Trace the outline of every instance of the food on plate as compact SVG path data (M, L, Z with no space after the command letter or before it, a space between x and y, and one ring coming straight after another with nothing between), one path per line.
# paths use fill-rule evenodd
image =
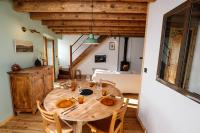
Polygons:
M71 106L75 103L72 99L64 99L62 100L57 103L57 107L62 108L67 108Z

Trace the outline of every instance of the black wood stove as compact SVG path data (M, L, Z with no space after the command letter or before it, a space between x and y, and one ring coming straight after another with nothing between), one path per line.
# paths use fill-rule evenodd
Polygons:
M127 54L128 40L130 38L126 37L125 38L124 50L124 54L123 61L121 61L120 67L120 71L128 71L130 67L130 62L127 61Z

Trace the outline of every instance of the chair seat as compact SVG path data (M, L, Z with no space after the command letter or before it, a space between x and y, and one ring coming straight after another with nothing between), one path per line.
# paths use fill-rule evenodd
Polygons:
M73 131L67 124L60 120L61 127L62 129L62 133L71 133ZM46 132L49 133L57 133L57 131L55 126L56 125L52 123L51 125L50 123L46 129Z
M109 131L110 126L112 118L113 117L109 117L101 120L89 122L87 123L89 127L93 130L94 130L98 133L108 133ZM116 119L115 128L116 129L118 127L121 122L119 119L117 121Z

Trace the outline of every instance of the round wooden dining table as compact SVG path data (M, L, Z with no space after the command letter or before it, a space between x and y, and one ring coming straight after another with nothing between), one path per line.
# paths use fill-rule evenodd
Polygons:
M84 101L83 105L78 103L78 98L80 95L80 91L81 90L77 89L73 91L69 88L63 88L59 87L53 90L48 94L44 100L44 108L48 111L52 112L56 112L62 120L67 121L71 121L72 123L73 129L75 133L82 133L82 128L83 124L90 121L94 121L106 118L112 115L113 111L120 109L123 103L123 96L121 92L115 87L111 85L107 85L104 87L102 87L102 89L107 91L109 96L110 95L111 95L115 97L115 104L112 106L107 106L101 103L100 100L102 97L102 92L100 88L99 90L95 84L93 87L90 87L90 83L86 81L77 81L77 82L81 89L87 88L93 90L93 94L86 96L84 96ZM76 101L74 106L76 106L71 109L65 108L58 108L57 105L58 101L59 101L63 99L67 99L68 98L72 98Z

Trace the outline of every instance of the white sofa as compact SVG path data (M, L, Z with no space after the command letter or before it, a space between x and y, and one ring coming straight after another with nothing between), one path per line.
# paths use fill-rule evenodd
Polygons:
M110 70L103 70L97 69L92 76L92 80L97 82L101 79L108 80L116 83L116 87L123 93L131 93L138 94L140 90L141 84L141 75L139 74L126 73L109 71Z

